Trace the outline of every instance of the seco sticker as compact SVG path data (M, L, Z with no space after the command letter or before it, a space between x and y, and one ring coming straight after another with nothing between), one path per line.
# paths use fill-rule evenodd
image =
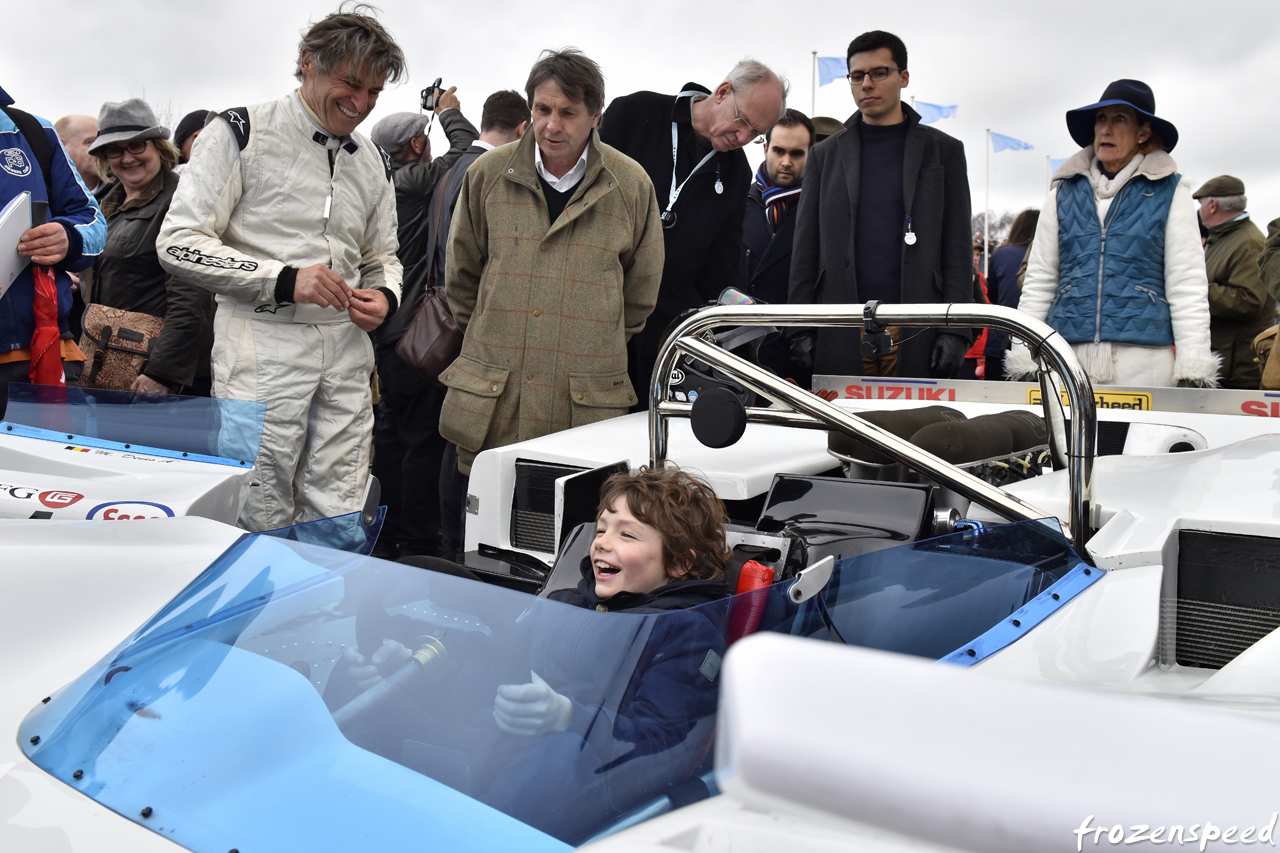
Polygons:
M158 503L137 501L123 501L100 504L90 510L85 519L90 520L139 520L174 517L174 512L169 508Z

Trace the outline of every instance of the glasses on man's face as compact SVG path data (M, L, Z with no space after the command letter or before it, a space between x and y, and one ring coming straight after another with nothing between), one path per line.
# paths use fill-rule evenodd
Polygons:
M147 140L134 140L123 146L117 145L106 146L102 151L105 158L109 160L117 160L123 157L126 152L132 155L137 156L142 154L146 150L148 142Z
M880 66L867 71L852 71L846 76L852 85L861 85L866 77L870 77L873 82L880 82L886 79L891 72L899 72L906 69L897 67Z
M752 134L752 141L759 142L763 139L765 132L754 129L751 125L739 112L736 101L736 93L731 87L731 94L733 98L733 103L735 115L735 122Z

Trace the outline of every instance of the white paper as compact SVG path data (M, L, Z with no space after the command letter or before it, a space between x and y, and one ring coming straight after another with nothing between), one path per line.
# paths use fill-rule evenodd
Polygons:
M24 191L12 199L0 213L0 299L7 291L8 287L27 266L31 259L18 254L17 248L21 235L31 228L31 194Z

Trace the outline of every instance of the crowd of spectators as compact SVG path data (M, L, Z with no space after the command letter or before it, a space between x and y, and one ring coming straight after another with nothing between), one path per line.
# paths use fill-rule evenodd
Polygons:
M520 92L496 91L484 101L479 130L466 118L456 87L433 90L431 112L392 114L359 133L385 85L408 77L403 53L377 19L358 10L336 12L306 29L297 54L298 88L273 103L191 111L170 132L141 98L107 103L92 115L33 120L0 90L1 206L25 190L36 204L17 252L31 261L0 300L0 413L8 382L95 384L100 371L82 364L95 330L81 325L86 305L156 320L154 339L124 386L136 392L247 398L266 403L266 428L240 524L259 531L360 508L373 466L390 511L385 547L392 555L450 554L460 547L468 471L478 452L647 407L658 350L671 323L732 287L760 302L805 304L991 302L1046 322L1070 342L1095 383L1257 388L1260 376L1248 343L1274 321L1280 289L1280 219L1266 240L1249 218L1243 181L1225 174L1193 190L1170 157L1179 135L1140 80L1115 80L1097 102L1066 112L1066 127L1081 149L1058 170L1042 209L1023 211L983 271L984 246L970 235L969 181L963 144L921 120L901 96L910 81L906 45L889 32L865 32L849 43L847 74L856 111L844 122L787 109L788 83L759 61L743 59L713 86L687 81L676 93L636 92L606 100L601 68L577 49L543 52ZM1030 377L1038 368L1030 352L999 331L977 338L956 330L888 329L797 329L766 342L758 357L769 370L806 386L815 374L1000 379ZM463 340L458 358L437 376L422 376L395 351L430 287L442 286ZM437 120L450 148L434 157L428 131ZM758 141L766 156L753 174L743 148Z

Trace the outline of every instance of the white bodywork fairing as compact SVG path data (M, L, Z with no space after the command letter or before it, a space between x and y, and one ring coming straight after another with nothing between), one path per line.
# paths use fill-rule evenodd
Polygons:
M144 830L38 768L21 753L15 739L20 721L52 691L73 680L180 592L243 532L228 525L202 518L175 517L120 524L111 522L13 521L0 525L0 645L9 650L9 660L0 672L0 728L9 734L0 740L0 850L28 853L77 853L108 850L171 851L182 849L159 835Z

